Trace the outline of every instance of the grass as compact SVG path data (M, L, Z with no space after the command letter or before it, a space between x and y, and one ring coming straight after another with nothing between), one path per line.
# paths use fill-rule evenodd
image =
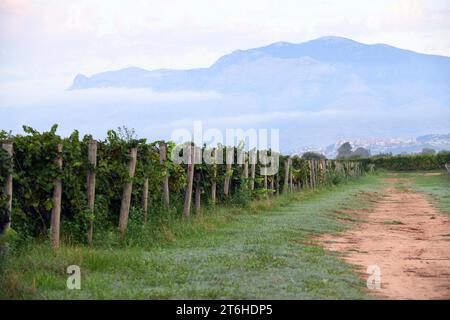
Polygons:
M438 171L433 171L417 173L418 172L403 172L398 174L399 177L406 178L408 179L408 185L412 190L423 193L427 195L432 204L436 206L441 211L450 216L450 175L444 170L440 170Z
M92 248L70 245L63 245L57 253L53 252L46 243L36 244L10 257L6 263L0 281L0 299L164 299L168 298L209 299L366 299L365 285L347 264L311 241L311 236L342 231L355 222L350 218L338 219L337 210L370 208L371 202L361 194L377 192L382 186L378 176L365 176L358 180L312 192L305 192L291 196L282 196L272 200L262 200L254 202L247 208L221 208L184 222L179 219L167 222L155 232L156 222L143 227L131 224L131 235L126 243L119 245L105 235L104 240ZM66 268L73 264L81 266L81 290L67 290L66 285Z

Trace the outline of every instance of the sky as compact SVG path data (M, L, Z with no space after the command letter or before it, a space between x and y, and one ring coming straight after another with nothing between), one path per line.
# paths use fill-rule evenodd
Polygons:
M206 0L170 0L166 1L138 0L0 0L0 77L6 79L45 75L54 76L66 75L72 77L78 73L89 74L133 65L148 69L163 68L188 68L208 66L221 56L234 50L256 47L279 41L287 41L297 43L328 35L344 36L364 43L384 43L425 53L437 54L450 56L450 0L377 0L373 1L345 0L336 1L328 0L309 1L301 0L217 0L213 2Z
M86 118L73 119L75 104L106 106L116 101L134 104L137 110L154 102L176 105L181 100L196 105L214 103L220 98L215 92L197 93L159 94L147 91L101 90L74 93L65 91L78 73L88 75L135 65L147 69L208 67L221 56L237 49L253 48L280 41L298 43L329 35L345 37L364 43L383 43L424 53L450 56L450 0L376 0L372 1L350 0L215 0L157 0L0 0L0 128L18 131L24 121L41 129L49 125L52 112L67 104L67 111L61 127L68 132L76 126L91 129L93 124L85 123ZM103 119L101 127L118 123L111 113L110 120ZM159 117L153 128L160 128L163 117ZM184 118L174 119L168 125L183 122ZM251 110L248 114L253 120L258 110Z

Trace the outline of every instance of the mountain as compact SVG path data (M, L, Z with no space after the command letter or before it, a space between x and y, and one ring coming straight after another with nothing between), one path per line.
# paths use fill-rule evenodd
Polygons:
M248 92L260 94L295 92L322 95L321 99L330 101L351 95L365 95L368 99L381 101L385 99L402 102L411 101L411 95L418 97L428 95L449 97L450 67L450 57L422 54L382 44L367 45L349 39L338 37L324 37L299 44L280 42L263 47L246 50L238 50L219 58L211 67L185 70L160 69L150 71L135 67L95 74L91 76L77 75L70 89L80 89L105 87L150 88L156 91L206 91L213 90L223 93L235 93Z
M100 73L89 76L77 75L67 93L77 98L92 88L104 88L100 90L90 90L86 97L101 96L88 105L111 122L133 126L148 135L163 134L168 135L179 126L190 126L193 120L201 120L208 127L222 129L233 128L274 128L280 130L280 148L286 152L294 152L310 145L325 146L345 137L353 140L385 137L414 137L433 132L450 132L448 117L450 113L450 57L423 54L383 44L365 44L341 37L324 37L302 43L277 42L266 46L245 50L237 50L221 57L209 67L183 70L164 69L150 70L134 67ZM162 100L147 98L147 93L125 89L146 88ZM197 100L183 98L205 95L216 97ZM84 106L88 98L79 99ZM127 113L121 113L125 106ZM408 149L404 146L397 150Z

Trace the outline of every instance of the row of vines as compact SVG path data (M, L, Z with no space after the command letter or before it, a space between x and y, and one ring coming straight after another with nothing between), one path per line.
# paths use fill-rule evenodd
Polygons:
M389 170L399 171L416 170L432 170L443 169L445 166L445 164L450 164L450 152L440 152L436 154L423 154L407 155L403 155L384 157L375 157L367 159L360 159L365 165L372 164L379 168L383 168Z
M172 142L160 141L149 143L144 139L136 139L134 132L125 128L109 132L104 140L96 141L89 134L81 138L77 130L65 138L58 136L56 124L50 131L41 133L29 127L24 127L24 134L12 135L0 130L0 183L0 232L4 235L9 231L31 238L50 239L54 247L59 247L59 236L76 243L93 243L102 241L101 231L119 229L121 237L126 235L128 219L144 224L157 216L166 215L182 216L188 220L192 210L199 216L205 207L211 208L216 205L244 206L257 197L273 197L283 193L287 193L328 184L336 184L343 179L361 175L364 171L362 165L356 161L306 160L296 156L279 156L279 170L273 175L260 175L262 165L258 162L254 164L250 162L250 153L244 153L244 161L240 164L237 158L243 155L235 148L224 148L224 153L232 149L233 164L178 164L170 159L175 146ZM195 147L203 153L207 149L203 147Z

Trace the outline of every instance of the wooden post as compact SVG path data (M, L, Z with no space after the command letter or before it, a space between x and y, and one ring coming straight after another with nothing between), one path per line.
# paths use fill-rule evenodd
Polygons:
M316 180L316 184L319 185L320 183L320 161L318 160L315 161L315 166Z
M255 185L256 169L256 163L252 163L251 166L251 176L250 185L250 189L253 190L255 189Z
M13 184L12 171L8 176L3 187L4 189L4 193L8 198L8 202L7 206L8 210L8 218L3 230L4 234L10 228L11 222L12 203L13 189ZM3 142L2 147L7 153L10 158L11 164L12 167L13 159L13 145L11 141L7 141Z
M232 164L234 159L234 146L232 149L233 151L231 152L230 152L227 147L226 154L226 173L224 181L224 194L226 197L230 194L229 193L231 182L232 168Z
M256 170L257 152L256 150L251 150L249 153L249 161L251 164L251 176L250 185L250 189L253 190L255 189L255 184Z
M131 203L132 187L132 179L134 178L135 170L137 159L137 148L132 148L130 151L130 160L128 164L128 169L129 177L130 181L126 182L123 189L119 221L119 229L122 237L124 236L127 228L129 213Z
M278 172L275 176L275 195L279 195L279 175Z
M287 193L288 192L289 182L289 175L291 162L291 158L289 157L285 162L285 174L284 178L283 193Z
M90 140L88 147L88 161L90 165L87 178L87 201L89 213L90 213L89 226L87 234L87 241L89 245L92 245L93 239L94 215L95 199L96 174L95 170L97 163L97 140Z
M162 188L163 190L163 197L164 205L168 208L170 204L169 191L169 175L168 171L165 169L165 174L163 178ZM165 143L161 143L160 146L160 164L164 164L167 159L167 146Z
M194 166L195 152L195 148L192 144L189 148L188 160L187 169L187 184L185 192L184 206L183 213L183 217L188 220L190 213L191 202L192 196L193 183L194 173Z
M315 167L314 169L315 173L315 177L314 182L315 186L318 186L320 182L320 178L319 165L319 161L317 160L314 161Z
M196 214L199 215L201 214L201 181L200 172L197 172L196 175L196 179L195 198L195 206Z
M274 183L275 175L272 175L270 181L270 189L271 189L269 193L269 196L272 197L273 197L274 193Z
M213 150L213 156L214 160L212 170L211 192L211 202L213 206L216 204L216 196L217 184L216 180L217 176L217 150L215 147Z
M244 169L243 176L244 174L244 179L246 179L246 183L248 183L247 181L249 177L249 169L248 164L249 164L246 156L245 155Z
M292 166L291 169L289 173L289 178L290 192L293 192L294 190L293 177Z
M316 162L313 158L311 161L312 161L312 182L313 188L316 188Z
M312 189L313 185L312 178L313 180L312 175L313 171L312 166L312 160L308 160L309 174L309 188Z
M148 219L148 202L149 178L145 178L143 187L142 202L142 207L144 212L143 223L146 224Z
M55 249L59 248L60 244L60 220L61 208L62 186L62 182L60 177L58 177L54 180L53 201L53 205L51 217L51 235L52 247ZM59 169L62 169L62 144L58 144L57 149L58 154L55 161Z
M268 176L266 175L264 175L264 182L265 196L268 197L269 197L268 190Z
M324 180L324 169L322 164L322 160L319 160L318 163L318 169L319 179L320 184L323 184Z

